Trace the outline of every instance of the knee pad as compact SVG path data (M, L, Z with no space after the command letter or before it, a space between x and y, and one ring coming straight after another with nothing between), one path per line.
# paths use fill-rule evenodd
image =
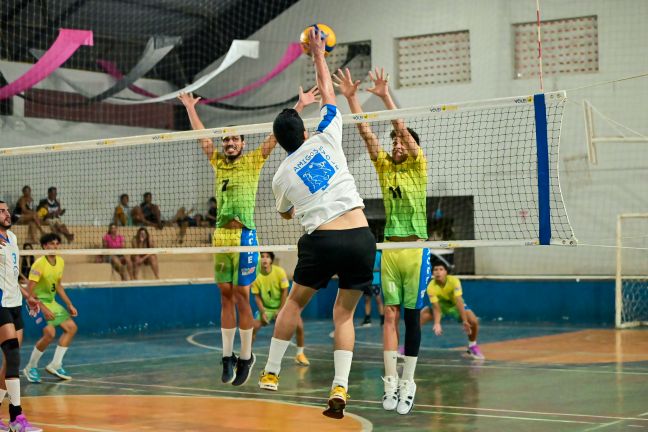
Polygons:
M414 309L410 309L404 308L405 334L404 352L406 356L417 357L419 352L421 338L420 315L420 310Z
M5 356L6 362L6 378L18 378L19 376L20 357L19 344L16 338L5 340L0 346Z

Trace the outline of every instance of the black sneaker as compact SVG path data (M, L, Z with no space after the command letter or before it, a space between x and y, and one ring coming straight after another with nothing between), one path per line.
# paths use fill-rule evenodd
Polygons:
M235 379L236 375L235 374L234 368L238 358L234 355L227 357L223 357L222 360L223 370L221 378L223 383L227 384L232 383Z
M238 359L236 365L236 376L231 385L240 386L245 384L248 380L250 376L250 373L255 363L256 359L255 354L252 354L250 359L246 360Z
M366 315L362 323L361 324L362 327L370 327L371 325L371 317Z

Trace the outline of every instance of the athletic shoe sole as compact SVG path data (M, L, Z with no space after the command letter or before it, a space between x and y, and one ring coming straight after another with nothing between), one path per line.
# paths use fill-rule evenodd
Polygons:
M54 369L49 367L46 367L45 370L52 375L53 375L63 380L70 380L72 379L71 376L68 376L60 374Z
M28 373L27 372L27 368L26 368L24 369L23 370L23 374L27 381L31 383L41 383L41 382L40 378L39 380L32 379ZM2 427L0 427L0 432L3 431ZM9 428L5 429L3 430L9 430L7 429Z
M328 400L328 404L329 408L323 412L323 416L324 415L330 418L337 419L342 419L344 416L344 410L346 406L346 400L339 398L332 398Z

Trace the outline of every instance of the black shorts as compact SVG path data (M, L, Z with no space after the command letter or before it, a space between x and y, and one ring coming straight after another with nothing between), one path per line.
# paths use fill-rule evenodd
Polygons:
M16 331L24 329L24 323L22 317L22 306L10 307L0 307L0 326L13 323Z
M337 274L339 278L339 287L345 289L352 289L363 290L373 283L373 268L376 250L375 238L367 226L348 230L317 230L310 234L303 235L298 242L298 261L294 273L294 281L299 284L311 288L318 289L326 287L331 277Z
M363 290L364 295L368 297L374 296L378 297L379 295L380 297L381 289L380 285L370 285Z

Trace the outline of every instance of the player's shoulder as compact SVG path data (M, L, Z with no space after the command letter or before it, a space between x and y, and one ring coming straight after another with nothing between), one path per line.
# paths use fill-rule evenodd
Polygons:
M456 286L461 284L460 280L457 276L449 275L447 277L449 282L453 285Z

